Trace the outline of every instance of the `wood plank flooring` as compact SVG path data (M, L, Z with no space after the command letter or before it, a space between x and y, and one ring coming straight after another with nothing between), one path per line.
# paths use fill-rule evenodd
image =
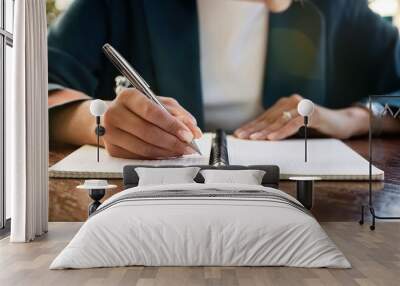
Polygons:
M132 285L141 286L218 285L236 286L293 285L340 285L383 286L400 285L400 222L379 222L376 231L370 231L368 225L360 226L355 222L321 222L323 227L331 238L343 252L352 264L353 268L348 270L334 269L314 269L275 267L134 267L79 270L48 270L48 266L58 253L63 249L80 227L82 223L50 223L50 230L48 234L29 244L10 244L7 238L0 241L0 286L38 285L67 286L82 285Z

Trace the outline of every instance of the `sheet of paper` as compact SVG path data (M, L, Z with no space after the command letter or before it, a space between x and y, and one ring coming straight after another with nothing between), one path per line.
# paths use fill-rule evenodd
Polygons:
M304 163L304 140L300 139L277 141L257 141L243 140L228 136L228 149L230 165L276 165L280 167L281 179L286 179L291 176L319 176L325 179L349 179L360 180L368 178L369 166L369 162L341 141L334 139L314 139L308 140L308 162ZM376 179L383 179L383 171L373 166L372 172Z
M121 178L124 165L209 165L212 138L212 134L204 134L202 138L196 141L201 151L202 155L195 154L193 155L187 155L182 157L163 160L136 160L116 158L108 155L105 149L101 148L100 151L100 162L97 162L97 149L95 146L85 145L78 149L62 160L51 167L49 171L51 177L78 177L97 178L95 177Z

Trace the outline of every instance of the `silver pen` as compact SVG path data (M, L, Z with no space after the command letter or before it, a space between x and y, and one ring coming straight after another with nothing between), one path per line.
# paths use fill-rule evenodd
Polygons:
M114 49L111 45L107 43L103 46L103 50L105 54L122 75L126 77L131 84L137 89L142 92L145 96L154 102L167 112L169 112L158 99L156 95L152 91L147 83L139 74L126 60L121 54ZM194 140L189 144L195 151L201 155L201 152L198 146Z

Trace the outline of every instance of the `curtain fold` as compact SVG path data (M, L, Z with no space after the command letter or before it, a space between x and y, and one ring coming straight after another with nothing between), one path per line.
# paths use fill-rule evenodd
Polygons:
M13 52L14 62L13 83L13 91L9 99L9 107L6 112L7 128L6 132L7 136L6 143L8 152L6 160L9 171L7 187L11 188L11 231L10 242L28 242L47 231L48 223L48 121L47 98L47 39L46 0L19 0L15 2L14 30L14 45Z

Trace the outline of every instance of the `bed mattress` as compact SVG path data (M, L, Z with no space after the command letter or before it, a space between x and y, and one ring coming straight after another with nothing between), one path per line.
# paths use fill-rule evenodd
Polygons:
M262 186L229 184L194 184L187 184L156 186L145 186L128 189L113 196L104 202L99 208L84 224L72 240L51 264L50 269L111 267L138 265L151 266L279 266L349 268L350 263L327 235L312 215L295 199L279 190Z

